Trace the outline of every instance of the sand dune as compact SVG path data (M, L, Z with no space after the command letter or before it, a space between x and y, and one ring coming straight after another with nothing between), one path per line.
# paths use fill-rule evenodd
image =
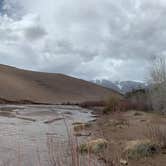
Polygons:
M0 103L4 100L19 101L30 101L42 103L50 103L59 104L63 102L74 102L95 101L102 100L107 97L111 94L120 95L115 92L92 83L86 81L71 77L61 74L46 73L30 71L19 69L12 67L4 65L0 65Z

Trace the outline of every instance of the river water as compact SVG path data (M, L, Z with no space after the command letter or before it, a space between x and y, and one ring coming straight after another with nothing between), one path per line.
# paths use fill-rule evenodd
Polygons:
M47 105L0 105L0 166L74 166L71 161L72 160L71 149L73 149L75 142L79 142L88 138L82 138L74 139L72 146L72 148L68 146L72 136L72 122L86 122L94 120L90 110L83 109L76 106ZM96 161L88 161L89 156L80 156L74 160L78 160L79 157L79 166L89 166L90 162L97 166L102 165Z

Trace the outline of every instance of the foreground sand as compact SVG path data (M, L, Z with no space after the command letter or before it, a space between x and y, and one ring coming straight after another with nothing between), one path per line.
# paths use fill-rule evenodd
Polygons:
M98 116L97 121L92 123L92 125L89 130L92 131L92 139L103 137L107 140L108 140L110 144L108 149L105 153L101 154L98 158L102 160L106 160L111 162L113 159L116 163L116 166L120 165L119 163L122 158L126 160L127 160L129 166L165 166L166 164L166 153L164 152L160 152L150 157L137 159L130 159L128 160L126 156L123 156L124 149L128 141L137 140L142 140L147 139L148 131L149 133L149 128L152 126L159 126L163 128L166 132L166 117L152 113L148 113L136 111L127 111L129 112L125 112L113 113L109 115L103 115L99 113L98 114L94 114Z
M80 121L82 122L86 122L94 119L91 114L90 110L83 109L76 106L44 105L0 105L0 166L54 166L55 164L58 166L71 166L71 153L69 144L69 138L70 134L73 135L72 127L72 123ZM80 161L82 164L78 166L88 166L86 156L80 156ZM101 166L94 158L95 166ZM78 139L77 141L81 141L82 138ZM59 165L58 160L60 163Z
M75 147L83 143L101 138L107 140L108 144L107 150L96 155L82 154L77 153L74 155L79 155L79 160L81 164L75 166L89 166L93 165L98 166L120 166L120 160L125 159L129 166L165 166L166 160L166 151L162 151L150 157L135 159L128 159L123 153L127 142L138 140L146 140L151 126L161 126L166 132L166 117L161 115L137 111L118 112L105 115L95 111L93 115L90 110L85 109L75 106L49 105L0 105L0 166L50 166L54 166L55 162L60 161L60 164L56 164L59 166L74 166L70 164L71 160L71 153L69 145L70 138L74 144ZM73 124L79 124L79 122L85 124L88 122L89 126L76 132L73 131ZM110 165L113 160L116 165ZM89 156L91 160L89 164ZM103 163L107 160L107 164ZM78 134L76 137L73 135Z

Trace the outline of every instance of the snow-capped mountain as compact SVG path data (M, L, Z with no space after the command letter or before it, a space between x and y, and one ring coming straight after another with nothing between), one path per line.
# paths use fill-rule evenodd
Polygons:
M95 80L91 82L93 82L104 87L112 89L121 93L125 93L130 92L134 90L142 89L147 87L146 83L139 82L135 81L115 81L115 82L108 80L105 79L101 80Z

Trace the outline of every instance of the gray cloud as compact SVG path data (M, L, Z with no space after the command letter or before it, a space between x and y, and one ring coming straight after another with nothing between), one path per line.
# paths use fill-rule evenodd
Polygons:
M25 30L25 37L30 40L38 40L45 36L46 34L45 28L44 30L43 28L39 26L34 26L36 27L30 27Z
M30 0L4 0L3 7L7 15L3 14L0 18L0 53L0 58L3 57L3 62L25 68L53 72L61 72L86 79L105 78L116 80L144 80L148 75L148 70L151 64L153 57L157 55L164 55L166 51L165 45L166 43L166 2L163 0L141 0L137 1L129 0L120 0L116 1L112 0L84 0L86 1L78 0L48 0L49 1L38 0L34 1Z

